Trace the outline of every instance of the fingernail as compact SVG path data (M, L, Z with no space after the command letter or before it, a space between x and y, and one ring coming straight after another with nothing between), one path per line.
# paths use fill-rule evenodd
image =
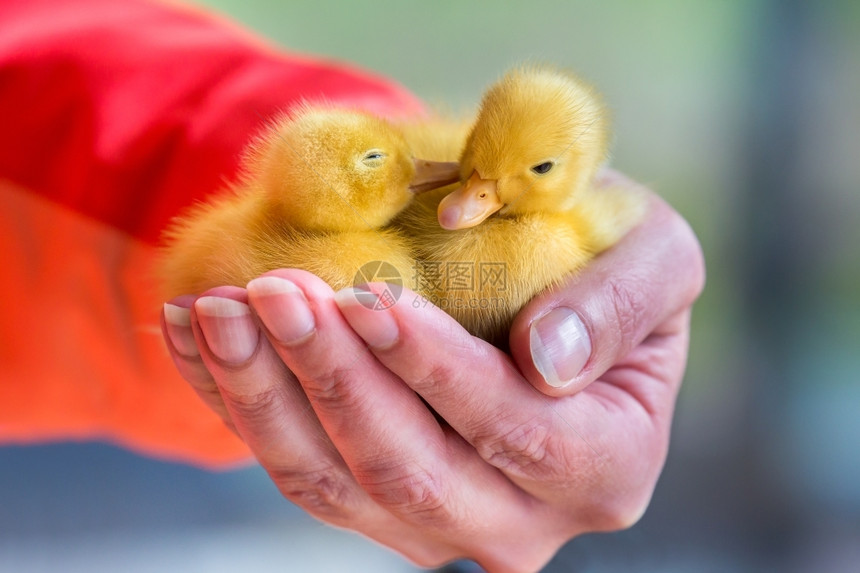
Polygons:
M210 350L215 356L229 364L240 364L248 360L256 350L259 340L259 331L251 316L249 307L245 303L221 297L205 296L195 300L195 308L200 326Z
M252 304L271 334L279 341L285 344L295 343L309 336L315 330L315 320L313 314L303 293L295 283L283 278L272 276L266 276L255 279L248 283L247 288Z
M384 305L377 294L364 289L351 287L337 292L334 298L342 313L353 329L370 347L378 349L387 349L394 345L399 337L399 329L396 321L392 315L385 310L391 305Z
M180 354L187 357L192 357L199 356L199 351L191 328L190 309L169 303L165 303L163 308L167 334L174 349Z
M588 333L582 321L574 311L565 307L559 307L533 322L530 328L530 347L534 364L548 385L558 388L566 386L580 373L591 355L592 347Z

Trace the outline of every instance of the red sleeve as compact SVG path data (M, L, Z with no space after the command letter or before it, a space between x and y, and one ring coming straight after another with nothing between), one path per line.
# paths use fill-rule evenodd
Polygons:
M54 439L110 439L151 454L215 465L246 458L244 446L201 404L171 366L157 330L158 302L148 278L158 233L179 209L216 190L233 176L242 146L269 116L302 100L326 99L390 116L421 114L421 103L395 84L346 66L279 51L221 18L194 9L137 0L80 0L73 2L34 0L4 0L0 5L0 247L3 256L0 303L0 443Z

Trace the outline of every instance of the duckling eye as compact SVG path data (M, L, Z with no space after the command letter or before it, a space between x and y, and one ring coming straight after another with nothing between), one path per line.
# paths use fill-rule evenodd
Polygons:
M532 171L537 174L544 174L550 171L554 164L550 161L542 163L531 168Z
M382 159L386 156L382 151L374 150L369 152L363 157L362 162L373 162L378 161Z

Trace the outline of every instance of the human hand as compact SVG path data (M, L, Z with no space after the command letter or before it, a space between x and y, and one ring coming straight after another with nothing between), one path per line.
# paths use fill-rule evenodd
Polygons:
M240 434L286 497L323 521L360 532L396 550L421 566L434 566L458 557L472 558L491 571L527 571L539 569L568 539L585 532L614 530L634 524L647 505L666 455L672 413L686 358L690 310L703 285L704 269L697 241L682 218L655 196L645 222L565 285L540 294L519 314L510 334L512 358L469 334L433 305L413 307L414 294L407 291L387 310L371 310L358 302L351 288L336 294L318 278L299 270L276 270L242 288L221 287L196 300L184 296L166 308L165 332L177 367L203 398ZM570 335L583 326L588 344L553 344L553 330L561 327ZM567 348L572 360L559 360L561 348ZM445 419L441 424L421 398ZM561 378L573 378L568 385L557 387Z

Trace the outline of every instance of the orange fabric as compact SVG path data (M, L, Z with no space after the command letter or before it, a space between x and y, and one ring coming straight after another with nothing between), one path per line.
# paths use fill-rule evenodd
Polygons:
M160 304L150 282L153 247L122 232L0 180L0 252L5 254L3 265L13 273L13 280L0 280L0 312L4 318L0 336L3 360L0 376L0 431L5 441L28 442L63 439L109 439L150 455L215 464L235 462L249 456L246 447L204 406L187 384L180 380L163 344L157 318Z
M248 458L248 451L202 403L174 369L157 328L160 304L148 279L160 230L184 207L215 192L234 177L241 150L267 118L303 100L322 99L387 115L420 114L422 105L399 86L342 65L281 53L227 22L197 10L139 0L1 0L0 5L0 331L0 443L30 443L43 440L106 439L152 455L213 466L237 463Z

